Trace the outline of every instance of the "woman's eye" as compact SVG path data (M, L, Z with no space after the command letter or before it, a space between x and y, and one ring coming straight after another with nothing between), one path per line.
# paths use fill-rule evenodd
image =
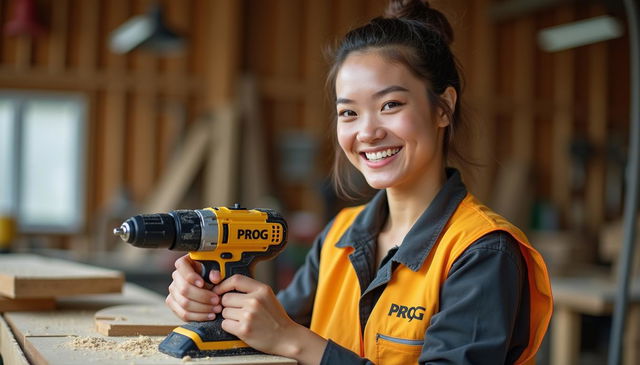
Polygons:
M341 117L351 117L356 116L356 113L354 111L350 110L342 110L338 112L338 116Z
M387 102L383 105L382 110L387 110L403 105L402 103L394 101L389 101L391 102Z

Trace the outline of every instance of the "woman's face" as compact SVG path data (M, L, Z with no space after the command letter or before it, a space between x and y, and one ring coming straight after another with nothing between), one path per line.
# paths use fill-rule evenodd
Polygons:
M391 62L375 51L353 53L348 56L336 76L337 137L340 146L349 160L365 177L369 185L376 189L397 188L412 188L428 179L429 174L437 173L442 167L442 135L449 119L434 111L428 98L425 82L415 76L403 64Z

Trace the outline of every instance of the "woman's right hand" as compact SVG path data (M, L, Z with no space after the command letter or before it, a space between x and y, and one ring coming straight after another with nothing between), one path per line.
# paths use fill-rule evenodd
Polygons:
M212 291L212 285L205 283L203 279L198 273L200 269L200 263L196 262L189 257L188 254L176 260L175 265L176 270L172 274L173 280L169 287L169 293L166 299L166 302L170 309L180 318L185 321L205 321L214 319L222 310L220 303L220 297ZM217 271L211 271L209 279L212 283L217 284L220 282L220 273Z

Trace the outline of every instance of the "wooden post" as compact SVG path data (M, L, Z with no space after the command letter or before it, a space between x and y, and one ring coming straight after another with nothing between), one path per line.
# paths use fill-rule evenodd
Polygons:
M68 24L69 0L58 0L52 8L52 20L49 44L49 69L51 73L56 73L64 71L66 66L66 61L68 41Z
M588 226L595 232L599 231L604 219L605 170L608 112L608 76L607 43L601 42L589 46L588 60L589 64L588 111L588 139L596 149L588 167L586 183L586 218ZM598 15L603 12L592 8L593 15Z
M568 307L559 305L554 308L554 313L552 326L551 365L577 365L579 358L579 345L581 326L581 319L580 314Z
M495 124L495 102L492 98L496 93L496 76L494 70L496 61L494 49L496 40L494 28L487 14L488 7L492 1L488 0L479 0L474 3L473 13L466 16L473 18L473 27L468 30L471 34L466 44L473 47L467 54L471 55L469 67L474 71L466 76L469 76L467 100L473 100L474 112L477 112L477 120L472 121L474 126L471 130L473 139L470 146L470 151L464 151L474 160L487 165L492 161L495 150L496 137ZM487 201L491 192L492 170L490 166L489 168L482 168L481 173L475 175L473 192L482 200ZM460 9L456 12L462 16L465 12Z
M574 117L573 113L574 93L574 51L566 50L554 54L554 96L555 112L552 118L553 131L552 152L553 159L552 174L552 193L553 201L559 209L561 217L567 217L570 211L570 178L571 164L569 148L571 141ZM573 10L569 7L562 7L556 15L557 24L573 21Z
M233 104L239 69L239 55L242 38L241 31L242 27L241 2L234 0L219 0L206 3L206 12L212 17L207 32L209 36L206 40L207 44L202 46L207 50L206 55L208 65L206 79L208 84L204 103L206 108L213 116L214 122L210 131L211 137L209 157L206 165L204 196L207 204L224 205L233 204L236 198L237 172L237 144L238 122L237 113Z

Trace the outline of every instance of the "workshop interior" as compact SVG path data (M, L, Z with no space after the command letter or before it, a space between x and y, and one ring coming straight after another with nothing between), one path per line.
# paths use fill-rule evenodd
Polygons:
M328 98L326 78L330 67L329 52L347 31L381 14L389 1L383 0L0 0L0 341L0 364L72 364L94 355L96 363L208 361L217 355L239 356L238 363L254 363L241 356L264 356L234 336L221 338L220 321L183 324L164 305L176 259L186 254L202 264L203 271L220 270L223 278L239 273L251 276L279 291L290 283L322 229L343 208L365 203L368 197L349 200L334 191L331 176L334 154L334 101ZM640 255L637 251L640 162L640 62L637 0L434 0L430 3L448 16L456 36L451 46L464 72L464 113L471 129L465 149L472 163L456 165L469 189L478 199L524 231L545 262L551 279L554 307L551 323L535 359L541 365L640 364ZM263 363L293 363L266 357Z

